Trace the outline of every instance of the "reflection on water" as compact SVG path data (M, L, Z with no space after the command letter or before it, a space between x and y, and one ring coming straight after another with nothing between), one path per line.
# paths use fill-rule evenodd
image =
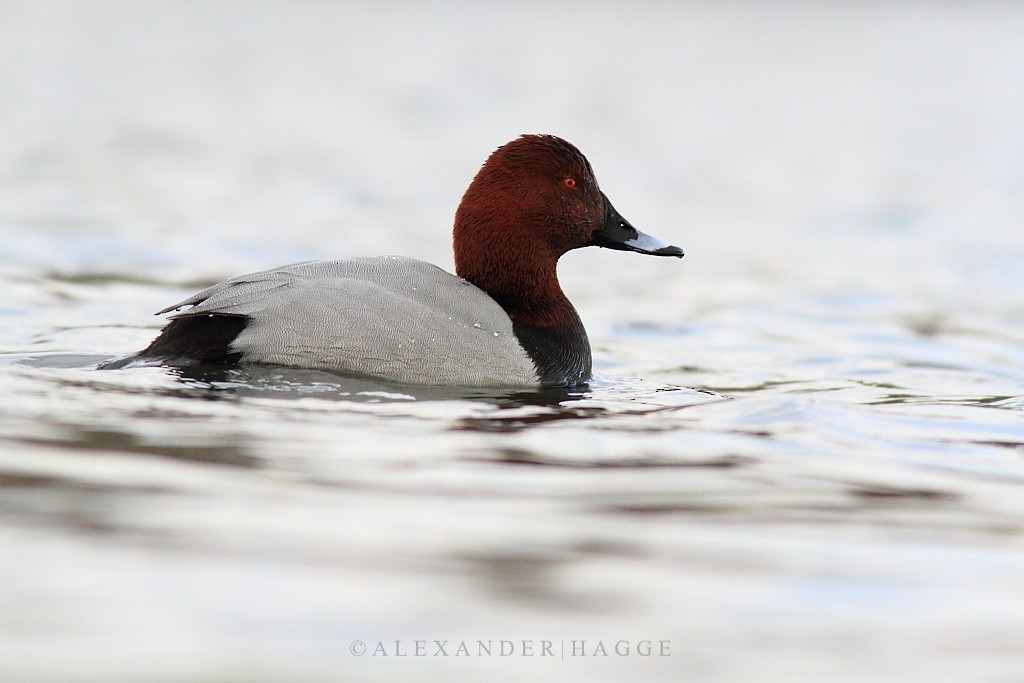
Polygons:
M530 393L443 390L393 386L318 372L266 367L94 372L95 357L36 357L1 367L6 387L0 486L4 544L18 553L0 596L15 616L6 633L19 648L43 640L78 662L91 662L92 654L130 641L150 655L115 667L96 663L96 672L151 670L149 634L163 639L197 631L221 652L242 654L258 643L285 654L269 681L298 666L301 679L329 679L334 666L374 668L345 649L352 639L456 638L631 638L636 631L667 637L682 652L669 662L619 661L614 676L638 669L665 680L694 656L687 642L722 650L772 637L780 620L799 630L826 623L836 630L816 641L829 658L841 656L848 638L874 632L883 618L886 643L905 631L941 641L975 619L1013 630L1020 612L1006 608L1005 596L1022 590L1016 547L1024 530L1022 413L1018 408L946 402L850 403L829 398L838 391L806 391L802 382L765 382L728 397L638 380L599 380L586 390ZM206 668L181 664L196 645L178 639L164 663L180 679ZM2 661L15 671L60 671L11 653ZM994 662L1014 661L987 639L973 646ZM798 641L783 640L775 646L814 660ZM573 665L597 678L610 674L588 660ZM732 625L753 607L758 611L741 630ZM430 662L430 670L448 671L449 662ZM417 677L421 662L402 669Z
M0 288L0 681L283 681L396 680L1015 681L1024 669L1024 296L1021 186L1023 101L1014 87L1024 69L1024 9L1012 3L858 3L850 5L654 3L617 7L543 3L523 23L521 5L296 3L288 5L146 3L130 7L97 1L5 4L0 11ZM266 367L93 371L99 361L143 347L163 322L148 313L227 276L310 258L401 253L448 266L452 209L488 150L524 131L561 133L587 151L608 194L638 225L688 248L685 261L669 264L596 249L570 253L559 266L563 285L586 323L600 376L587 388L535 392L402 386L314 371ZM413 645L414 640L552 640L558 657L376 657L354 651L354 642ZM631 656L571 656L576 641L632 643ZM640 639L671 641L671 657L637 656Z
M212 367L172 368L169 373L187 387L208 390L212 395L221 394L236 397L273 395L279 398L300 398L311 395L326 399L367 402L472 400L502 405L522 405L557 406L560 401L584 395L581 391L562 389L548 389L533 391L516 389L403 385L369 378L351 377L327 371L266 366L224 367Z

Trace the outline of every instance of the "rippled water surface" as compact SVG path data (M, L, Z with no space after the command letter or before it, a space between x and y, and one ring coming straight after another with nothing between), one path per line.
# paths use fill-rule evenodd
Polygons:
M1024 118L1024 7L1018 3L799 3L467 4L224 3L11 2L0 5L0 586L0 678L4 681L336 681L391 680L1024 681ZM537 393L410 388L278 368L94 372L95 362L142 347L162 324L151 313L218 279L301 259L399 253L450 266L450 220L464 187L492 148L523 132L556 132L583 148L615 206L637 226L688 250L682 262L594 249L565 256L559 273L590 332L598 377L586 391Z

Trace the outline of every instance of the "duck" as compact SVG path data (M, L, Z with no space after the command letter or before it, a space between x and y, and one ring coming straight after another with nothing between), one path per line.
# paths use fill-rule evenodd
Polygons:
M100 364L106 370L146 366L265 364L323 370L402 384L479 387L577 387L586 385L592 376L592 351L582 320L558 283L557 262L568 251L591 246L663 257L684 257L684 250L638 230L622 217L599 186L590 162L574 145L555 135L525 134L495 149L477 172L457 207L452 234L455 274L424 261L401 256L359 257L301 262L239 276L220 282L156 313L174 313L157 337L144 350Z

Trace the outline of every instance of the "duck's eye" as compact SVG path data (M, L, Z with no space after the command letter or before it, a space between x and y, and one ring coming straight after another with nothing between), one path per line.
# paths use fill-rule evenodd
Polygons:
M570 176L571 177L566 177L563 181L563 185L569 189L574 189L577 185L576 179Z

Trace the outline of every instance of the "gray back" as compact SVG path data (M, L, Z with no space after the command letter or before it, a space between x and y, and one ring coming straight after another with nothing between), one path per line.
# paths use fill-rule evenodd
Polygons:
M194 307L173 317L220 313L248 315L250 322L232 344L232 350L243 354L242 361L331 369L411 383L501 386L530 386L538 384L536 368L513 334L510 317L487 294L471 284L431 264L402 256L304 262L233 278L209 288L162 312L190 305Z

